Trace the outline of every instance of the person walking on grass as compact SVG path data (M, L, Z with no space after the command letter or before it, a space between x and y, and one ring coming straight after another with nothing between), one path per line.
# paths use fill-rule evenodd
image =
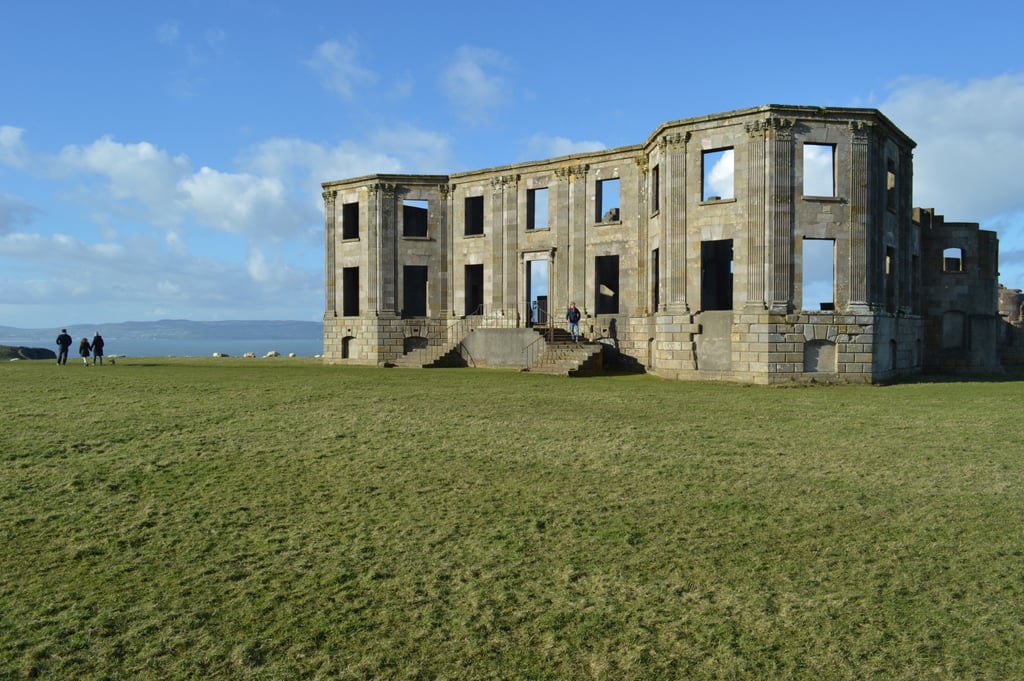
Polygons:
M85 366L89 366L89 358L91 351L91 347L89 342L87 338L83 337L80 342L79 349L79 353Z
M97 365L97 360L101 366L103 363L103 358L104 340L98 331L97 331L92 341L93 365Z
M569 323L569 329L573 342L578 342L580 333L579 330L579 323L581 316L580 310L576 307L575 302L571 302L567 311L566 319Z
M66 329L62 329L60 334L56 339L56 344L59 349L57 360L58 366L66 365L69 348L73 341L72 337L67 333Z

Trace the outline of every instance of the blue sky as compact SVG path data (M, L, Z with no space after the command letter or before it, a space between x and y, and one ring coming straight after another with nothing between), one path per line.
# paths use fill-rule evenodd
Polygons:
M918 143L915 153L915 205L934 208L949 220L978 222L1000 234L1002 283L1024 289L1024 175L1016 162L1024 157L1024 51L1018 47L1024 16L1017 3L983 1L953 9L923 2L633 3L307 3L299 1L57 2L7 4L0 17L0 325L31 327L170 318L205 319L322 319L324 250L321 182L380 172L447 173L643 142L661 122L772 103L878 108Z

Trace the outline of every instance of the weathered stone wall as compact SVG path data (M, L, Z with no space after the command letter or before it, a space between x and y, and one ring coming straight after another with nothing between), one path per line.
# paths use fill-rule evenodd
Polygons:
M457 343L469 327L520 328L531 322L532 278L546 279L546 306L558 324L571 300L581 309L583 335L617 349L625 359L665 377L775 383L795 381L881 382L932 367L993 367L1000 335L993 305L998 242L972 224L943 225L940 216L912 212L913 142L876 110L769 106L664 123L640 145L449 175L377 175L324 184L326 252L325 360L386 365L416 343ZM963 273L934 272L951 240L964 250ZM404 203L426 206L426 230L409 235L405 221L420 219ZM812 279L817 264L831 271L831 287ZM830 259L816 264L811 249Z

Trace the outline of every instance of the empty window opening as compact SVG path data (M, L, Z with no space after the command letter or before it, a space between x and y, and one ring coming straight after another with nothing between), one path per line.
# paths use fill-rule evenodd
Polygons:
M466 265L464 270L465 288L465 304L464 315L482 315L484 306L484 267L481 263L474 265Z
M603 180L596 180L596 195L595 204L597 209L596 222L616 222L620 220L620 181L617 177Z
M734 198L734 152L731 148L703 152L702 163L702 201L716 201Z
M355 239L359 237L359 232L360 228L359 221L359 202L344 203L342 207L342 239Z
M484 234L484 196L465 197L465 217L464 234L468 236Z
M961 248L952 247L943 250L943 272L959 272L963 271L963 252Z
M807 143L803 144L803 196L835 196L835 184L834 163L835 149L834 145Z
M803 271L802 280L803 286L802 309L807 310L834 310L835 270L835 242L831 239L803 239Z
M945 350L954 350L963 349L966 344L966 323L967 319L965 313L958 311L948 311L943 314L942 321L942 348Z
M548 228L548 188L539 188L527 190L527 230Z
M427 315L427 294L428 272L427 266L407 265L403 267L403 317L421 317Z
M351 356L351 350L352 342L355 338L352 336L346 336L342 338L341 345L341 353L342 359L349 359Z
M359 302L360 298L359 289L359 267L347 267L342 269L342 312L343 316L359 316Z
M837 354L835 344L826 340L814 340L804 344L803 371L810 373L833 373L837 372L836 358Z
M660 211L660 165L656 165L652 168L651 175L650 199L652 213L656 213Z
M526 282L528 294L527 308L528 312L528 324L546 326L550 318L548 304L549 296L548 292L549 282L549 261L545 259L526 261Z
M894 312L896 308L896 292L895 253L893 247L887 247L885 258L885 299L886 311L890 312Z
M428 202L425 200L414 200L408 199L403 201L403 236L408 237L426 237L428 234Z
M595 261L595 282L596 286L595 297L595 308L596 314L615 314L619 312L619 255L608 255L606 256L596 256Z
M890 159L887 161L886 184L886 197L887 209L891 211L896 211L896 169L895 162Z
M659 309L660 301L660 256L659 249L653 249L651 256L651 312L655 312Z
M733 306L733 240L706 241L701 243L701 306L703 310L731 310Z

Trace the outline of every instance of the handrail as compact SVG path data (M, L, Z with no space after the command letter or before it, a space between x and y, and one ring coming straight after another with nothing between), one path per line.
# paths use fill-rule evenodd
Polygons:
M525 370L530 370L536 363L540 356L542 350L546 349L547 345L545 337L540 334L536 339L527 345L524 349ZM542 343L544 345L538 345Z

